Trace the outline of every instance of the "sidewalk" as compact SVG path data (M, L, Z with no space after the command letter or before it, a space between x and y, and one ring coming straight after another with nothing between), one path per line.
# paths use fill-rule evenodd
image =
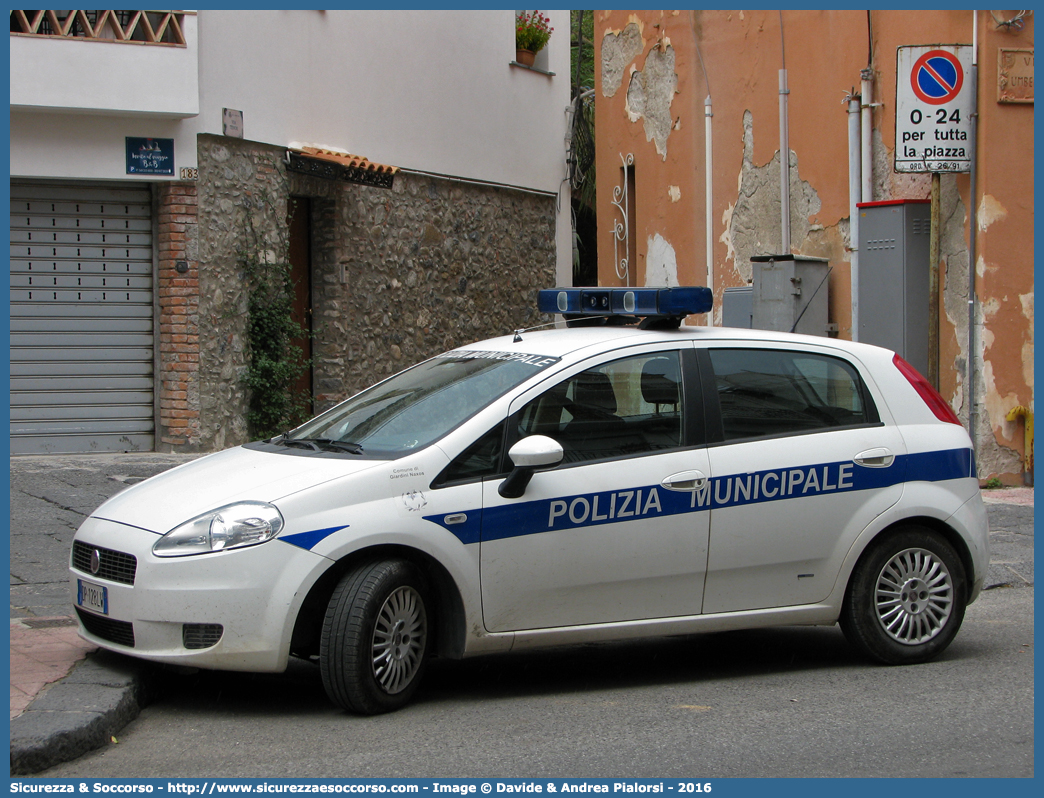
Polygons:
M148 679L146 666L130 658L96 649L78 638L74 625L35 629L24 626L24 621L12 621L11 749L10 772L12 776L36 773L57 764L71 760L110 742L120 730L136 717L147 702ZM74 623L73 619L45 619ZM25 708L16 710L16 701ZM77 642L67 639L71 633ZM23 681L16 687L16 677Z
M59 763L70 760L107 743L128 723L135 718L146 701L146 680L147 666L134 659L99 650L78 637L74 617L11 617L11 775L20 775L37 772ZM987 505L1033 507L1033 488L1011 488L982 492Z
M1012 504L1022 506L1034 506L1033 488L1000 488L1002 489L982 490L983 501L987 504L999 503Z
M88 653L97 649L79 637L76 630L76 622L72 617L57 618L33 618L11 619L10 630L10 713L11 720L22 714L37 695L48 685L61 679Z

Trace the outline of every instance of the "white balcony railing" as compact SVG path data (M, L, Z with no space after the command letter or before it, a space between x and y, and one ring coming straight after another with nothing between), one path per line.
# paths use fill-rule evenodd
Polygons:
M186 46L183 23L185 11L103 10L10 10L11 35L40 36L74 39L158 45Z

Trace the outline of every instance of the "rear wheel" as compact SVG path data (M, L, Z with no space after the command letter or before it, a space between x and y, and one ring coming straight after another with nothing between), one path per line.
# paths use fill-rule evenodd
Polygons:
M327 607L320 644L320 668L327 695L340 707L361 714L376 714L396 710L411 699L420 681L427 653L429 633L426 584L418 568L407 561L389 560L364 565L347 574L337 585Z
M936 656L949 645L961 626L967 601L967 584L964 568L954 549L936 532L920 526L906 526L880 540L861 559L851 577L840 619L840 625L850 643L872 658L890 664L908 664L926 661Z

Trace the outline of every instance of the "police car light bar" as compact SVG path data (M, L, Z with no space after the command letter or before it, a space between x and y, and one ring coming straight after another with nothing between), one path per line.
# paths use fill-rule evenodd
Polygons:
M569 316L620 316L682 318L688 315L706 313L711 310L713 302L712 293L709 288L700 286L661 288L568 288L539 290L538 296L538 310L547 313L559 313Z

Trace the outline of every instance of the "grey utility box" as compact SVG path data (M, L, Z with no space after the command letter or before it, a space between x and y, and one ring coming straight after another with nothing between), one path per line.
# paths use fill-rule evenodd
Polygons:
M789 254L753 257L753 295L752 324L755 329L759 329L826 336L828 332L828 279L830 268L828 259Z
M859 319L858 340L896 351L923 374L928 372L930 230L931 212L930 200L862 203L857 206L859 215L859 274L858 287Z
M735 287L724 289L722 305L722 323L724 327L747 328L752 328L753 300L753 287Z

